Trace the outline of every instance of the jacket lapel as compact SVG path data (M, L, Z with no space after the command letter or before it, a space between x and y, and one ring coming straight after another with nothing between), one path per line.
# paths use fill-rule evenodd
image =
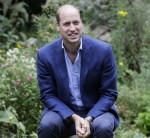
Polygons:
M61 40L62 42L61 38L60 41L59 41L57 46L56 47L54 55L57 66L56 65L57 68L55 69L59 71L58 72L60 76L62 84L64 84L65 88L66 96L69 96L70 92L69 94L69 83L67 69L65 60L64 55L64 51L61 46Z
M87 74L90 67L90 66L92 59L92 46L89 42L88 44L88 38L84 38L83 36L82 43L81 60L81 69L80 76L80 80L81 94L82 92L82 88L83 88L86 81Z

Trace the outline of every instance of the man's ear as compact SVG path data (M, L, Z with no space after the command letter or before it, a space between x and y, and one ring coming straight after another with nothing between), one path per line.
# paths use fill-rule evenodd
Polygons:
M56 27L58 32L60 29L59 24L60 23L56 22Z

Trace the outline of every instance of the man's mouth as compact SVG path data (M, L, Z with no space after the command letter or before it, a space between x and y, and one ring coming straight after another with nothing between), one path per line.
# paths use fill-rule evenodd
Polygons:
M77 34L73 33L75 34L70 34L68 35L72 38L77 37L78 34L76 33Z

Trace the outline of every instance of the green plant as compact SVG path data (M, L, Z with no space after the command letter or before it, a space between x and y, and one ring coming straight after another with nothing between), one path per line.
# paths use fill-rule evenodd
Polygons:
M14 0L10 0L4 1L6 0L1 0L0 2L2 5L2 10L1 8L3 15L3 16L7 17L9 19L12 24L14 28L14 29L19 30L21 31L25 25L26 22L28 22L29 16L27 11L28 5L24 2L18 2L17 0L13 1Z
M136 123L137 125L144 134L150 135L150 111L148 112L142 112L138 114L138 119L137 117Z
M2 63L0 73L1 78L0 81L0 89L2 93L0 95L0 101L4 103L6 107L6 108L10 106L14 108L16 112L16 116L18 121L22 123L25 127L26 131L26 135L30 135L32 131L35 132L37 131L38 124L42 110L42 106L39 99L39 91L36 78L35 58L34 57L36 53L36 48L33 47L33 44L32 46L28 45L28 49L27 46L25 49L21 49L16 48L10 49L6 52L5 61ZM3 106L0 105L0 110L4 110ZM21 48L21 42L20 44L20 48Z
M124 129L121 130L116 132L115 137L116 138L148 138L138 130L122 130Z
M33 16L33 22L36 28L37 32L36 36L37 38L38 43L38 47L42 47L44 45L53 41L53 40L58 38L59 36L59 34L58 34L55 26L56 22L55 18L56 10L58 7L66 2L66 0L61 1L55 0L56 1L51 0L47 0L45 4L42 7L42 14L39 16Z
M16 112L14 108L10 107L9 106L7 110L5 107L5 111L0 111L0 123L3 123L2 128L0 127L2 131L2 133L1 131L3 137L5 137L9 135L13 135L14 134L10 133L10 128L12 129L16 128L16 132L17 136L23 137L24 136L26 132L25 127L22 123L18 121L15 114L16 114ZM8 128L9 126L9 130Z
M117 64L121 61L125 64L126 70L124 67L124 70L118 73L118 78L124 83L129 82L132 80L131 76L128 72L128 70L138 71L136 72L140 73L141 71L141 58L143 53L141 52L144 47L148 47L146 45L147 42L146 39L143 39L147 33L146 32L145 28L146 24L149 24L148 15L148 10L150 6L150 4L146 1L147 0L143 1L136 0L131 2L118 1L118 24L116 24L116 28L111 34L112 38L111 43L113 46L113 48L115 55L117 63ZM121 12L121 11L127 14L123 15ZM125 78L127 79L122 79L122 75ZM118 66L118 70L120 70L120 66Z
M150 81L150 77L149 79L150 73L149 68L150 64L147 65L145 69L145 62L144 62L140 65L142 65L141 72L140 74L135 71L130 71L130 75L131 75L133 79L130 83L130 85L123 85L119 83L118 84L118 89L119 95L118 99L116 103L117 108L121 119L123 120L124 124L121 131L123 131L127 134L129 129L131 129L133 133L135 133L134 130L141 130L142 133L146 135L149 135L149 118L150 104L149 102L150 98L149 91L150 87L148 82ZM144 67L143 65L144 63Z
M53 16L55 16L56 12L56 11L58 8L60 6L67 3L69 0L60 0L62 1L58 0L47 0L46 2L42 7L43 12L45 12L48 17Z
M16 42L17 40L18 42L19 37L16 35L15 34L14 30L12 30L13 26L8 18L4 17L5 16L0 15L0 24L1 22L0 29L0 49L8 49L13 46Z
M35 16L33 17L33 21L37 29L37 33L36 36L38 43L38 47L41 47L48 43L52 42L55 39L59 37L57 31L55 27L55 18L53 17L48 18L46 15L43 15L39 16Z
M16 0L1 0L0 3L1 4L0 11L1 11L0 20L1 25L0 26L0 48L2 48L8 50L8 49L13 47L14 46L16 41L21 40L25 40L26 38L25 31L27 24L27 23L29 20L29 16L27 11L28 5L24 2L19 2Z
M110 27L112 27L116 21L115 18L116 18L115 11L117 4L116 6L116 1L114 0L108 1L110 0L91 0L85 1L87 0L81 0L83 1L79 0L75 1L71 0L70 2L72 5L72 3L78 7L79 7L80 11L81 11L81 15L84 23L89 25L92 28L94 28L100 25L106 25Z

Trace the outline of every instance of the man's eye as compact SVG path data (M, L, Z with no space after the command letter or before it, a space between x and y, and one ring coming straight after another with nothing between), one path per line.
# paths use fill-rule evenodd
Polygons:
M75 25L78 25L80 23L78 22L74 22Z
M70 24L69 23L65 23L64 26L69 26Z

